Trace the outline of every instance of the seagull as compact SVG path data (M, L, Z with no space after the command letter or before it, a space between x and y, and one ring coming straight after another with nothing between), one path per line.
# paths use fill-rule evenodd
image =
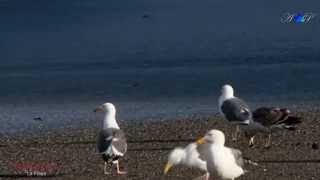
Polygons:
M195 143L191 143L184 148L178 147L172 150L169 155L167 164L165 165L164 174L167 174L168 172L173 166L181 164L187 166L187 167L196 168L201 170L207 172L207 169L206 162L200 159L199 157L199 153L197 150L197 144Z
M252 114L249 107L246 102L239 98L234 96L234 91L231 85L227 84L223 86L221 90L221 94L218 100L219 108L221 115L222 113L225 119L233 124L236 124L236 129L234 134L232 134L232 140L235 141L237 140L239 131L239 125L248 125L252 120Z
M122 171L120 171L119 164L119 159L124 156L127 150L127 144L124 132L121 130L117 122L115 117L116 113L116 109L114 105L111 103L106 103L94 109L94 112L105 112L105 116L103 121L102 122L102 128L98 136L97 142L97 146L99 154L101 154L104 161L104 174L111 174L107 171L107 167L116 164L117 168L117 173L118 175L122 174L126 174L126 172Z
M197 139L198 148L197 148L200 154L200 158L206 162L208 172L210 176L207 176L207 180L211 179L217 175L224 179L229 179L233 180L238 177L242 175L247 171L243 169L244 163L244 159L242 158L242 154L240 150L227 147L225 147L225 136L223 132L219 130L213 129L206 133L206 135L198 140Z
M249 142L249 146L253 146L254 144L254 138L256 134L260 132L261 133L268 134L268 138L265 144L265 147L270 147L271 143L271 132L275 130L276 129L281 129L294 130L296 127L296 125L302 122L300 117L291 116L290 113L291 113L289 109L285 108L269 107L260 107L253 112L253 123L251 124L256 124L265 129L263 130L262 128L256 129L256 128L249 125L249 126L244 128L244 129L246 133L250 138Z

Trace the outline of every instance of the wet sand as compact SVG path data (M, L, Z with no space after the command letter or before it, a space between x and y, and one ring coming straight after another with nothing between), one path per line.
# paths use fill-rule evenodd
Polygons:
M302 123L296 131L283 131L274 133L271 148L267 149L263 147L263 137L257 138L256 145L250 149L247 145L247 140L243 134L238 142L233 142L230 140L232 128L225 123L220 117L191 117L187 119L169 120L171 119L155 122L144 122L134 123L120 122L122 129L126 132L128 141L128 151L124 159L120 161L122 168L129 174L121 176L109 176L103 174L103 162L100 156L96 152L96 148L95 141L98 129L94 128L70 129L62 129L53 131L43 135L19 135L9 136L1 135L0 142L0 169L1 179L12 178L26 178L22 165L24 165L24 168L37 165L42 165L48 176L44 176L39 178L68 179L150 179L154 180L159 179L194 179L204 174L197 170L191 170L182 166L175 167L165 177L163 174L163 167L167 159L167 155L172 148L176 146L183 146L203 135L207 130L215 128L225 132L227 140L226 145L241 149L243 152L244 156L259 163L259 167L245 166L250 171L238 179L277 179L282 180L302 179L300 180L312 179L317 180L320 176L320 152L319 148L320 126L320 112L304 112L297 115L305 117ZM33 167L33 170L39 170L39 167Z

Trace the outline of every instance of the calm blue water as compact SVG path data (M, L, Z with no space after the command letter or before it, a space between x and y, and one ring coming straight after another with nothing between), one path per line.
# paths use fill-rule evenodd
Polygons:
M213 0L193 1L168 0L160 1L150 0L128 1L121 0L101 1L72 0L67 2L60 0L47 2L38 0L29 1L7 0L0 0L0 83L0 105L2 128L12 132L30 127L46 126L50 127L77 126L93 121L95 125L100 117L91 112L94 107L106 101L112 101L118 106L119 118L127 120L148 119L157 119L173 117L215 113L221 86L226 83L233 84L237 95L246 99L253 107L266 104L274 105L317 104L320 98L319 84L320 54L320 16L313 19L307 24L284 24L280 22L281 14L288 12L294 13L301 11L319 13L320 3L316 1L300 2L270 0L270 1L241 2ZM35 117L44 117L45 121L40 123L31 120Z

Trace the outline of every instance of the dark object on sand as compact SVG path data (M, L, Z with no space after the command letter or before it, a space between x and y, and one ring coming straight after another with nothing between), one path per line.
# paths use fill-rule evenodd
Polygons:
M44 119L40 117L35 117L37 118L33 118L33 120L38 121L44 121Z
M317 150L319 149L319 147L317 143L315 141L312 145L312 149Z

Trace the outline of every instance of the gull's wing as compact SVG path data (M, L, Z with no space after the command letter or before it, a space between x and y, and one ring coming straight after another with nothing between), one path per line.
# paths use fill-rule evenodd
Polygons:
M106 154L110 156L122 156L126 153L127 149L127 144L125 136L122 130L118 129L111 128L107 129L104 129L100 131L98 138L97 144L98 152L101 153Z
M234 148L230 148L231 152L233 155L235 159L237 165L241 167L245 166L244 165L244 160L242 156L242 152L239 150Z
M273 126L277 126L281 127L281 125L294 125L300 123L301 123L301 118L292 116L289 116L290 111L287 109L283 108L283 109L271 107L260 107L253 112L253 120L258 123L262 124L264 126L269 127Z
M248 105L247 106L246 102L239 98L235 97L235 98L228 99L223 102L221 106L221 110L227 120L231 122L240 123L245 123L243 122L249 123L249 122L251 119L251 112Z
M259 123L263 125L264 126L268 127L286 118L287 118L287 115L281 111L280 110L279 108L269 107L260 107L254 111L252 116L254 121Z

